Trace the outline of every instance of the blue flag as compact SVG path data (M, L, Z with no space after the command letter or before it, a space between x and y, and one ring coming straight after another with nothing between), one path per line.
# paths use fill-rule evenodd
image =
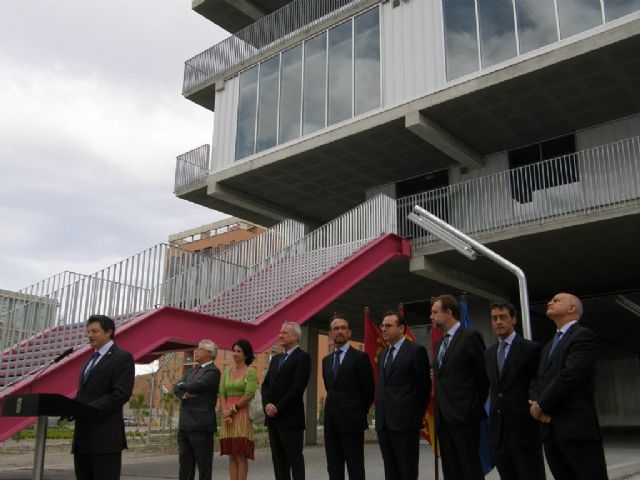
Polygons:
M486 416L480 425L480 438L479 455L484 474L487 475L494 467L494 466L491 456L489 422L488 418L489 410L489 402L487 401L484 406ZM461 315L461 325L465 328L471 328L470 315L469 317L468 302L464 296L460 299Z

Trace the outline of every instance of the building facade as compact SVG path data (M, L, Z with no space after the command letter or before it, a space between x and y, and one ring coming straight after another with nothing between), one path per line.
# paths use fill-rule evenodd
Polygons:
M487 302L498 298L517 302L517 283L511 275L482 257L473 263L406 219L416 203L495 250L523 269L528 281L534 339L545 343L554 330L544 315L545 301L558 291L570 291L585 299L584 323L595 330L602 341L598 406L603 425L640 425L640 390L638 358L640 351L640 252L636 244L640 221L640 0L342 0L254 1L214 8L215 0L194 1L194 10L233 33L229 38L185 62L184 96L216 114L211 144L178 157L177 169L190 174L176 184L175 195L268 226L289 218L304 223L311 232L381 194L395 201L394 233L411 240L411 259L384 265L305 322L319 331L333 309L357 319L366 305L377 319L388 308L404 302L410 323L427 323L429 298L444 292L469 292L473 324L491 341Z

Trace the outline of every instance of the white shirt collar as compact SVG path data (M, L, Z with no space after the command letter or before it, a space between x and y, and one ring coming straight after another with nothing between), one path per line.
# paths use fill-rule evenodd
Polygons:
M449 338L453 338L453 337L457 331L461 326L461 324L458 320L445 334L446 336L447 334L451 337Z
M574 324L578 322L578 320L574 320L567 323L561 328L557 331L561 331L563 334L564 335Z

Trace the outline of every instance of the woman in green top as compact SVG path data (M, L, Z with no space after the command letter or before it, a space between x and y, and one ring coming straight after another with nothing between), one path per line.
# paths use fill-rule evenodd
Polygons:
M247 340L239 339L233 345L233 365L225 369L220 383L219 394L223 419L220 446L221 455L229 455L229 475L231 480L246 480L248 473L248 458L254 460L254 435L252 423L249 417L248 406L255 393L257 386L256 368L248 366L254 361L253 348Z

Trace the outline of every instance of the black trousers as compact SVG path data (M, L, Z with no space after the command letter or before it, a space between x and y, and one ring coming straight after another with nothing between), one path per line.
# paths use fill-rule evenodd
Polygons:
M77 480L119 480L121 471L121 462L122 452L99 454L74 454L74 469Z
M534 443L524 446L517 442L518 435L518 431L512 432L510 428L502 427L500 442L498 445L492 445L492 455L500 476L501 480L545 480L545 470L541 443Z
M275 480L305 480L305 468L303 452L303 448L304 430L300 429L283 428L275 426L269 426L268 429L272 460L274 468Z
M484 480L484 475L478 452L480 440L480 432L479 423L471 425L450 425L441 417L437 430L443 472L445 480Z
M378 440L384 464L385 480L417 480L418 476L419 454L419 431L391 431L384 428L377 431Z
M324 435L325 449L327 461L327 468L330 480L345 480L345 462L347 468L349 480L365 480L364 453L364 431L360 430L355 432L339 432L332 429L324 429Z
M212 480L213 442L213 432L179 430L177 436L179 452L179 480L194 480L195 476L196 464L198 471L198 476L199 480Z
M553 435L544 441L544 449L547 462L555 480L608 480L608 476L602 443L600 440L566 439L560 439Z

